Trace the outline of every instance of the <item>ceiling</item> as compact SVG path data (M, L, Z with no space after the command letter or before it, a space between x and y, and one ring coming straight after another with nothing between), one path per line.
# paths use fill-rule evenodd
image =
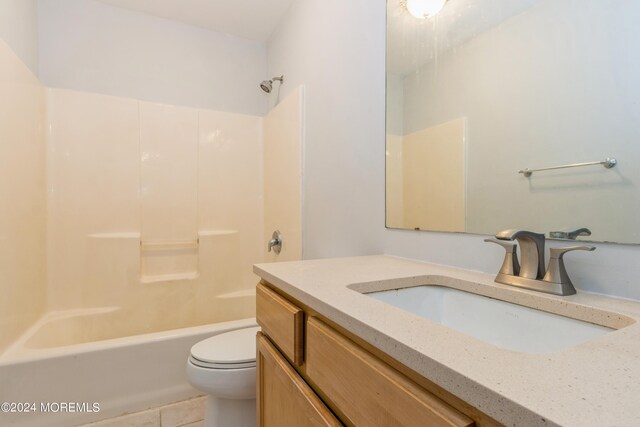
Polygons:
M389 73L394 74L404 75L435 59L437 55L461 45L481 33L498 25L511 17L520 14L543 0L448 0L441 12L432 19L423 20L417 19L410 15L401 4L400 0L387 0L387 7L388 18L387 27L387 68Z
M177 21L254 41L266 42L294 0L98 0L104 3Z

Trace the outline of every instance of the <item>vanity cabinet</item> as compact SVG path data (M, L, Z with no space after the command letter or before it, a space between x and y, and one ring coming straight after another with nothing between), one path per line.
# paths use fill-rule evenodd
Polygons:
M263 281L257 287L257 320L262 329L257 338L258 358L257 401L258 427L312 426L437 426L460 427L501 425L489 417L422 377L317 313Z

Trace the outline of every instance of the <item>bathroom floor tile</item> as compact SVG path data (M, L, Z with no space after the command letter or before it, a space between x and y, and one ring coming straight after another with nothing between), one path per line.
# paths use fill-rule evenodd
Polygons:
M204 421L200 421L192 423L191 423L180 426L181 427L204 427Z
M160 411L157 409L152 409L152 410L134 413L89 424L82 427L160 427L161 425Z
M201 397L165 406L160 408L160 414L162 427L178 427L195 425L204 419L206 396Z

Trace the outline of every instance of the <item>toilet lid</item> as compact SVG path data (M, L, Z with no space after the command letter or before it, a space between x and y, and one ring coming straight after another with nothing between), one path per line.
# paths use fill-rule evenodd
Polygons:
M197 343L191 349L191 359L193 363L199 366L223 369L235 369L255 366L256 360L256 333L261 330L258 326L224 333L217 335Z

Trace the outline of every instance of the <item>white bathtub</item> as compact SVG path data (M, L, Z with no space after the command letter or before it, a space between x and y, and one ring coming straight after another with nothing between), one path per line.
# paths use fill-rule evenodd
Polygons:
M71 345L51 347L46 338L48 330L52 328L51 321L36 326L26 333L22 339L0 357L0 403L9 402L35 404L37 411L32 413L0 413L0 426L25 426L68 427L138 411L197 396L201 394L188 384L185 373L185 364L191 346L202 339L231 330L255 326L255 319L251 318L207 325ZM92 409L94 403L99 404L99 412L72 412L42 413L42 405L52 404L50 409L55 411L60 403L78 403Z

